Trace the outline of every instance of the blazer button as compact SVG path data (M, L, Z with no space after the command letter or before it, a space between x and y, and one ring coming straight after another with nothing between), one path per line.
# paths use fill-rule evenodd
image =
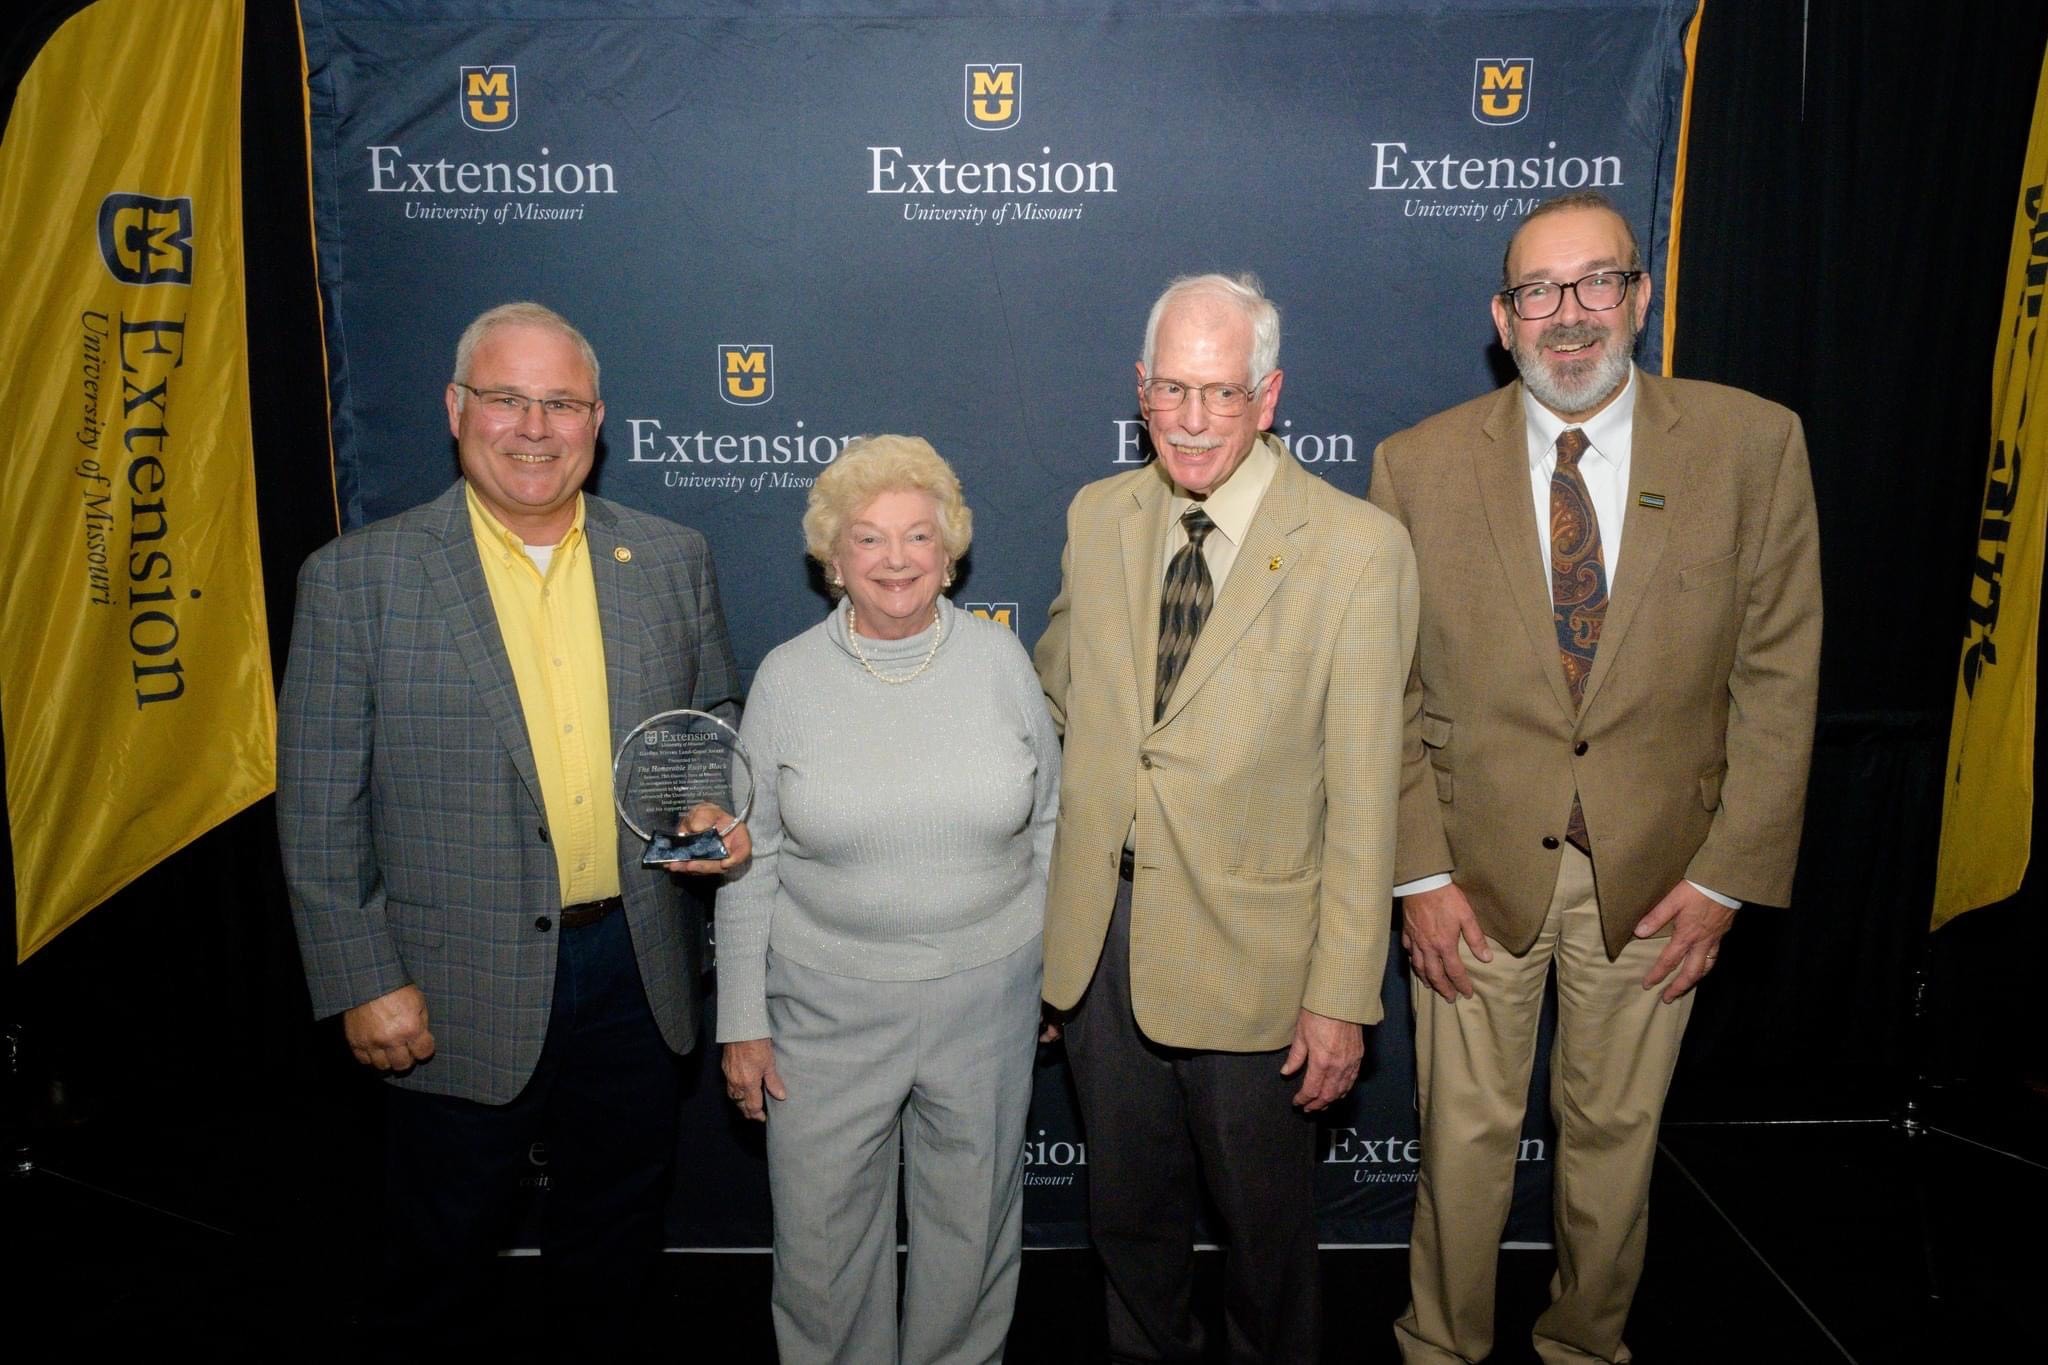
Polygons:
M1589 746L1586 741L1581 740L1574 745L1573 753L1577 756L1583 756L1587 753Z
M545 826L541 826L537 828L537 835L540 842L547 843L549 840L548 832Z
M543 915L536 918L534 926L539 932L548 932L553 926L553 922L549 916Z
M1559 847L1560 841L1554 836L1544 836L1542 840L1542 846L1547 850L1555 850Z
M1144 754L1140 756L1140 763L1142 768L1149 770L1153 767L1153 762L1152 757L1148 754Z

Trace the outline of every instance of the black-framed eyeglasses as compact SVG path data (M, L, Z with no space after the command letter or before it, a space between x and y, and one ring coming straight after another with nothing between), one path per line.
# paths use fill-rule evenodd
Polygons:
M596 406L595 401L565 398L537 398L507 390L481 390L457 380L454 386L471 394L487 418L494 421L512 424L524 421L529 409L538 404L549 427L566 432L580 431L590 425Z
M1566 291L1573 293L1582 309L1592 312L1612 310L1622 303L1634 281L1646 272L1639 270L1606 270L1592 273L1573 281L1532 281L1499 291L1499 296L1507 301L1517 317L1523 320L1541 320L1557 314Z
M1225 417L1240 415L1246 410L1266 381L1250 385L1234 383L1212 383L1199 386L1168 378L1153 378L1142 382L1140 389L1146 408L1175 413L1183 407L1191 393L1199 394L1202 405L1210 415Z

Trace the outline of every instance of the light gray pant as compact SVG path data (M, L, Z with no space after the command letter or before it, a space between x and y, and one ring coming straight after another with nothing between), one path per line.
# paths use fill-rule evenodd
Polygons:
M774 1220L773 1318L782 1365L1000 1361L1014 1306L1021 1251L1023 1143L1031 1092L1042 966L1041 942L1035 939L1002 960L932 981L863 981L814 971L769 954L767 983L770 1035L788 1100L768 1102L767 1151ZM898 1150L905 1173L909 1250L899 1335L896 1308Z

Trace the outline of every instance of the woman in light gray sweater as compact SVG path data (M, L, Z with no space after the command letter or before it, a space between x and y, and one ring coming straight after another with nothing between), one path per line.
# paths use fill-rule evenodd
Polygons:
M1021 1248L1023 1146L1038 1022L1044 894L1059 787L1059 745L1028 655L1010 630L956 609L942 594L971 538L971 518L952 469L923 439L881 435L851 444L812 487L803 531L839 602L823 621L769 653L756 675L741 725L756 777L752 862L718 893L718 1028L728 1092L749 1119L765 1119L774 1222L774 1323L782 1362L999 1361L1012 1313ZM910 1251L899 1331L895 1283L898 1149L902 1150Z

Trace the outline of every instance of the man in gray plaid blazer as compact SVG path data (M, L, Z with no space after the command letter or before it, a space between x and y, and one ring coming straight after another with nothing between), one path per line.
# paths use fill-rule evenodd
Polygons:
M595 354L569 322L537 304L508 304L485 313L463 334L445 401L463 478L431 503L345 535L313 555L302 570L280 712L278 819L292 906L316 1016L339 1014L356 1060L387 1073L387 1310L416 1334L460 1338L480 1327L471 1309L531 1149L545 1143L549 1184L544 1245L568 1352L585 1355L629 1315L655 1257L674 1145L679 1055L695 1043L702 908L677 876L639 866L643 845L614 815L609 767L617 740L648 715L683 706L736 716L740 689L705 540L695 531L582 494L603 416ZM745 828L730 835L731 860L669 865L676 872L715 873L747 856Z

